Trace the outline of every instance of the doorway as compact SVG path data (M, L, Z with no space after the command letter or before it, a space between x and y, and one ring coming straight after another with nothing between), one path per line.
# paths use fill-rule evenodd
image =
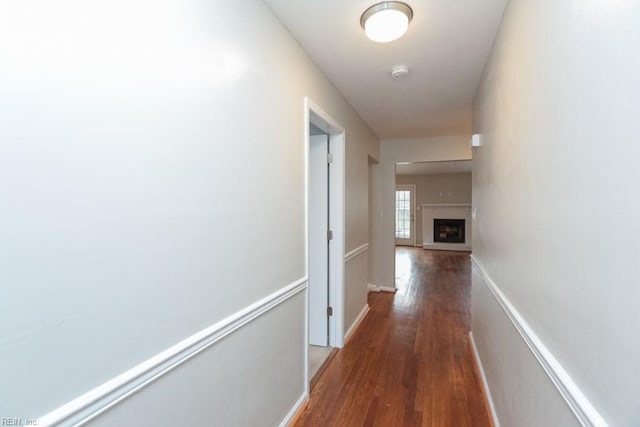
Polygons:
M415 246L416 237L415 229L416 189L415 185L396 185L395 194L395 245Z
M329 346L329 323L331 307L329 301L329 275L330 271L329 262L331 248L330 243L332 230L329 216L331 207L330 200L331 184L329 178L331 164L329 160L331 155L329 135L310 122L309 149L309 176L308 199L309 206L308 223L309 244L308 255L309 293L309 345L324 347Z
M344 308L344 129L310 100L306 97L305 102L306 133L305 138L306 168L307 270L308 281L307 304L307 388L311 377L321 368L333 347L342 347L344 334L343 320Z
M396 239L408 235L400 221L410 215L399 212L410 204L402 202L407 198L402 192L412 189L416 196L409 196L414 203L410 207L413 219L411 231L418 246L424 249L458 251L471 251L472 213L472 160L458 160L454 161L404 162L396 165L396 210L397 214L396 227Z

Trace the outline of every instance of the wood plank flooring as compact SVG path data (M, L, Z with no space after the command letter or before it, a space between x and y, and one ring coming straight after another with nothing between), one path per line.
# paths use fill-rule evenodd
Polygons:
M312 389L308 407L295 426L379 426L383 427L404 426L492 426L487 406L469 343L470 262L468 253L436 251L399 247L396 254L396 293L369 293L369 303L371 310L346 347L338 352Z

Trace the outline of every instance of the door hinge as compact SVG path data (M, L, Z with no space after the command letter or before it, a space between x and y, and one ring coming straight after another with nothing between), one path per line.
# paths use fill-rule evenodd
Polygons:
M328 306L327 309L327 316L333 316L333 308L330 306Z
M327 163L330 164L333 162L333 157L332 153L327 153Z
M327 230L327 240L332 240L333 238L333 231L331 230Z

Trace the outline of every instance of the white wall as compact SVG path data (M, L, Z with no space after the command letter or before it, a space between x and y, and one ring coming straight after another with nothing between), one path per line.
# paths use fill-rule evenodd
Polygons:
M379 215L380 211L379 202L380 189L379 176L379 163L370 157L368 168L368 203L369 235L368 266L368 284L378 283L379 273L379 265L377 261L379 257L378 237L380 228L379 221Z
M56 408L194 334L305 277L304 206L304 96L309 96L346 128L346 195L347 251L367 242L367 156L379 157L376 138L261 1L205 2L190 0L92 2L27 0L0 5L0 235L0 286L2 290L0 317L0 416L37 417ZM228 337L143 391L122 410L143 420L157 406L177 417L188 412L193 423L210 424L211 402L229 403L215 418L222 425L271 425L279 423L303 392L304 298L296 296L240 328L244 341ZM357 305L366 298L366 270L348 271L347 299ZM246 408L246 387L269 391ZM184 395L205 392L208 399L185 403ZM244 375L259 363L262 372L278 372L282 375ZM175 425L169 417L154 425ZM198 376L198 384L186 380L186 376ZM110 412L102 420L109 425Z
M375 219L369 217L369 158L377 161L380 157L379 142L369 131L354 135L354 131L347 128L346 133L347 142L346 159L346 194L345 199L346 221L346 232L345 255L356 250L367 243L369 248L345 264L345 313L343 334L349 330L367 304L369 262L368 257L368 251L378 252L377 242L370 234L369 223ZM348 142L354 139L361 141L360 145ZM352 129L359 129L352 125Z
M416 244L421 245L424 240L423 226L422 221L422 215L420 204L453 203L472 203L471 194L472 190L471 181L471 173L458 173L454 174L409 175L396 175L396 184L414 184L416 187L416 217L415 221L416 231Z
M471 160L471 149L469 143L470 135L463 135L404 140L389 140L380 142L380 164L379 168L380 190L380 210L379 262L380 268L379 283L373 284L386 289L395 289L395 164L399 162L420 162L458 160Z
M474 131L482 134L482 146L473 152L473 204L477 211L473 245L476 262L487 274L483 280L474 275L473 330L502 425L557 425L566 409L558 408L562 398L559 393L549 393L539 386L544 381L552 385L537 361L522 351L524 336L537 338L535 347L547 350L541 362L556 360L558 372L566 373L560 384L569 384L568 397L582 394L587 401L577 407L595 410L610 425L622 426L639 425L637 366L640 355L638 308L640 289L638 285L640 242L638 238L640 207L634 190L640 180L638 136L640 132L640 55L640 3L620 1L561 2L512 0L508 7L476 100ZM505 329L509 321L490 294L488 282L493 282L513 307L506 312L518 312L530 333L497 335L492 331ZM517 365L510 376L496 371Z

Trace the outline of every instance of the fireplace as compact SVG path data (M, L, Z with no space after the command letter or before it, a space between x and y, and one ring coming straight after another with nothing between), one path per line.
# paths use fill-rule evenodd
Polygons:
M433 241L441 243L456 243L465 244L465 219L441 219L433 218L434 232Z

